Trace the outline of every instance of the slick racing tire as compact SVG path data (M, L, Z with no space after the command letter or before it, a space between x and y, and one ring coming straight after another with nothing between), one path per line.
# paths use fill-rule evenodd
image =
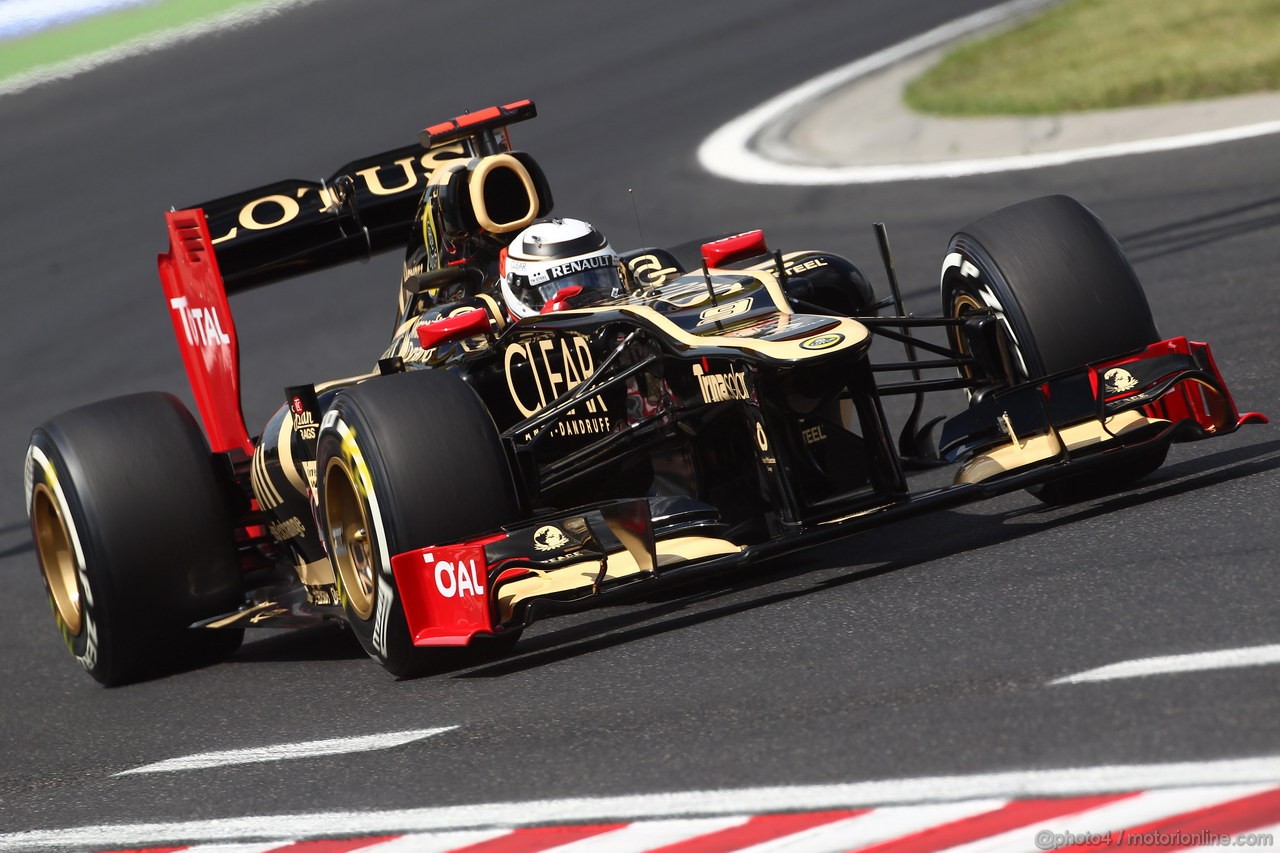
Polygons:
M318 514L346 619L367 653L397 678L424 675L440 657L436 650L413 645L391 565L392 555L493 530L518 518L518 504L511 469L492 418L474 391L457 375L443 370L418 370L376 378L338 393L325 415L317 446L317 472L320 479Z
M105 685L120 685L186 665L209 662L234 652L243 637L242 629L188 629L192 623L235 610L242 604L241 577L229 508L203 433L180 401L168 394L146 393L96 403L59 415L34 430L25 465L26 500L38 560L56 623L68 648L93 678Z
M1092 212L1070 197L1055 195L1030 200L996 211L962 228L951 240L942 271L943 316L958 317L969 311L992 309L1000 319L1010 345L1014 373L1021 382L1134 351L1160 340L1143 288L1119 245ZM1169 444L1163 442L1104 470L1045 483L1028 490L1047 503L1072 502L1115 491L1154 471L1163 463ZM950 329L951 345L962 353L966 348L957 331Z

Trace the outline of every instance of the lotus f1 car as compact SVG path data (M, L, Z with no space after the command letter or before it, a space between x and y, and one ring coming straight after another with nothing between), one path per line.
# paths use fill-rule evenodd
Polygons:
M552 210L551 190L535 159L511 147L507 127L536 115L528 100L470 113L426 129L420 143L347 165L326 182L286 181L167 214L171 248L159 258L160 276L204 430L172 395L151 393L109 400L58 415L34 430L25 468L26 494L36 549L56 622L68 647L93 677L107 685L136 679L179 661L223 657L239 646L245 627L293 627L344 620L370 655L399 677L422 672L438 647L509 643L536 619L640 594L703 573L730 569L912 514L1024 488L1047 501L1070 501L1124 487L1160 466L1171 442L1210 438L1266 418L1238 411L1206 345L1158 333L1139 282L1119 247L1091 212L1066 196L1039 198L982 217L954 234L941 265L941 314L924 319L904 312L883 228L879 232L891 296L877 301L864 274L848 259L823 251L771 252L760 231L620 254L622 289L606 300L580 306L569 287L530 317L510 313L495 285L512 237ZM366 377L293 385L259 436L249 435L240 408L238 345L227 295L393 248L407 251L393 343ZM951 418L918 425L922 396L950 391L962 408ZM952 484L912 491L907 470L952 465ZM890 428L883 401L898 394L916 402L899 435ZM905 345L906 360L872 360L894 341Z

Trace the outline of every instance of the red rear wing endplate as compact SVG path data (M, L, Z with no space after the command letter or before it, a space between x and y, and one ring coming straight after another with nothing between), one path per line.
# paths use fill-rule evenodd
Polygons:
M197 209L167 212L166 219L169 236L169 251L158 258L159 273L171 313L176 337L196 402L213 451L224 452L238 449L251 456L253 449L242 415L239 372L238 343L222 278L203 210Z

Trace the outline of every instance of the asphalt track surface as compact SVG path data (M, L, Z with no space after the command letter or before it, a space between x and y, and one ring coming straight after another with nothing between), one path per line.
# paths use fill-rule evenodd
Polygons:
M759 225L776 247L834 247L858 259L884 293L870 222L887 220L911 309L936 311L936 277L948 236L971 218L1024 198L1061 191L1088 203L1123 241L1144 280L1161 330L1211 341L1241 408L1278 412L1280 162L1273 139L966 179L855 187L785 188L732 184L699 171L693 152L710 130L784 88L984 5L980 0L654 2L632 16L613 3L429 4L408 0L330 0L264 23L0 101L0 258L3 409L0 425L0 647L0 832L94 824L865 780L960 773L1280 755L1280 668L1271 666L1051 687L1050 679L1131 658L1279 643L1280 437L1272 426L1175 449L1166 468L1128 495L1052 510L1021 494L897 524L672 597L539 624L506 660L459 657L431 678L395 683L339 630L255 636L231 662L117 690L97 688L63 650L47 610L21 502L20 469L29 429L55 412L103 397L160 388L189 398L153 262L164 241L162 211L288 176L319 177L353 157L406 143L422 125L479 106L533 96L543 115L515 132L518 145L537 154L554 185L559 212L591 218L620 246L638 242L627 188L634 188L647 244L676 243L701 234ZM260 424L280 401L284 385L367 370L388 335L398 259L391 257L240 296L232 304L241 338L247 420ZM192 752L454 725L457 729L400 749L205 770L112 777L117 772Z

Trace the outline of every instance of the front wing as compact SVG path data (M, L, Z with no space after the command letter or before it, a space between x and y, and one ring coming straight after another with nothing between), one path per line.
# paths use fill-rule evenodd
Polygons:
M908 515L962 504L1111 465L1121 458L1173 440L1195 440L1230 433L1247 423L1267 423L1263 414L1238 412L1206 345L1175 337L1128 355L1000 392L958 416L942 444L962 464L953 485L916 494L886 497L882 504L851 506L849 513L759 543L732 542L713 518L657 519L648 499L622 500L543 517L473 540L418 549L393 556L392 567L411 635L419 646L463 646L480 636L500 636L521 630L543 616L580 610L651 593L657 589L854 533Z

